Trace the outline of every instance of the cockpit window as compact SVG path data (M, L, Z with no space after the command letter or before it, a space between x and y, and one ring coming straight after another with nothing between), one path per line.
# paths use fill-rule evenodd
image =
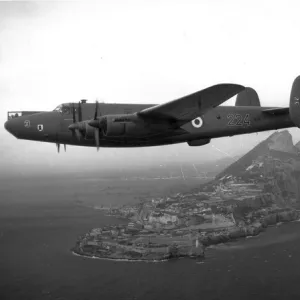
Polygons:
M63 114L70 114L71 110L69 105L67 105L63 104L58 106L53 110Z
M55 111L60 112L58 113L62 113L62 105L57 106L54 110Z
M17 111L13 112L8 112L8 120L22 116L22 112L18 111L20 112L15 112Z
M63 105L62 108L62 113L65 114L70 114L70 107L68 106Z

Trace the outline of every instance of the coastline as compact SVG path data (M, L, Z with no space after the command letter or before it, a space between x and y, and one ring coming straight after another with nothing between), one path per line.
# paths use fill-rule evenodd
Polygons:
M260 233L265 231L268 227L279 226L285 223L296 222L300 222L300 212L296 210L292 209L287 209L277 212L273 212L265 216L255 220L253 223L246 225L238 226L231 230L223 231L222 233L218 233L214 232L206 235L200 239L205 249L210 246L220 244L224 244L228 242L238 240L242 238L249 238L258 236Z
M95 255L80 254L74 251L74 249L71 250L71 251L73 255L85 258L92 259L97 259L110 261L127 262L140 262L153 263L157 263L166 262L170 260L170 259L155 260L143 259L137 259L131 258L133 259L123 258L117 258L105 257L93 256Z
M285 223L294 222L300 222L300 212L294 209L282 209L278 211L270 211L270 214L266 214L262 217L254 219L252 223L245 225L240 225L218 231L208 232L203 235L198 237L199 243L199 249L195 251L194 246L183 246L184 250L180 250L179 246L174 253L170 251L164 254L155 254L153 253L147 257L141 255L139 258L131 257L129 253L125 254L114 252L109 255L105 255L93 252L94 253L85 252L77 245L71 249L72 253L77 256L81 256L87 258L100 259L104 260L128 262L165 262L174 259L182 258L203 259L205 258L205 250L210 248L215 245L221 244L225 244L229 242L239 240L242 238L249 238L257 236L269 227L278 226ZM254 211L254 214L258 214L262 211ZM175 246L173 244L169 247ZM197 231L196 234L200 234Z

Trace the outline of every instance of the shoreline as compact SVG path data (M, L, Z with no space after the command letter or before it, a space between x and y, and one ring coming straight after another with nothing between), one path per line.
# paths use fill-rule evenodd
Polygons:
M170 259L153 260L147 259L138 259L130 258L132 259L126 258L119 258L101 257L92 255L80 254L73 250L71 251L73 255L85 258L93 259L97 259L110 261L129 262L137 262L156 263L160 263L169 261Z
M267 230L268 227L277 227L287 223L296 222L300 222L300 215L299 211L293 210L285 210L287 211L274 212L265 216L260 219L256 219L250 224L242 226L237 227L232 231L229 230L226 232L216 235L212 233L208 234L200 239L201 242L205 249L211 246L233 242L242 239L242 238L247 239L256 237Z
M166 262L173 259L185 258L194 259L197 261L205 260L205 251L214 248L214 246L222 244L226 245L228 243L237 241L243 239L247 239L255 237L266 231L268 227L274 227L293 222L300 222L300 212L295 210L288 210L273 212L262 217L253 220L251 224L236 226L233 228L228 228L223 231L218 231L210 232L203 236L198 238L199 240L200 248L204 251L200 254L193 255L190 251L183 250L183 252L179 252L175 254L167 253L159 258L159 254L157 259L153 258L136 258L125 256L127 257L112 257L116 254L114 252L112 256L105 256L101 257L91 253L84 252L80 250L76 246L71 249L73 255L80 256L87 258L115 261L128 262L151 262L149 263ZM154 258L155 254L153 254Z

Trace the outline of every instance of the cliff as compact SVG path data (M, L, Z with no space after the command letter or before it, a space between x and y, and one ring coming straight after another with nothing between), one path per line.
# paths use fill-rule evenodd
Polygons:
M200 238L201 243L206 247L214 245L249 236L255 236L262 232L269 226L275 225L280 222L289 222L294 221L299 219L300 213L294 210L288 210L280 211L276 212L276 208L275 211L268 214L265 210L261 211L258 211L255 213L257 218L251 224L247 225L242 225L235 227L229 228L223 231L210 233Z
M300 142L294 145L291 134L286 130L274 133L243 156L216 176L215 180L210 182L210 186L219 184L220 182L225 183L233 180L256 184L261 187L264 193L271 193L274 198L274 203L283 207L293 205L300 205L300 146Z
M257 145L251 150L217 175L215 179L219 179L225 176L230 176L228 175L237 176L244 173L247 167L251 166L253 161L257 160L257 158L264 156L268 156L273 158L277 158L281 160L287 160L292 158L298 161L300 158L298 154L299 150L299 142L296 147L293 143L292 136L287 129L280 132L276 132L269 136L268 138Z

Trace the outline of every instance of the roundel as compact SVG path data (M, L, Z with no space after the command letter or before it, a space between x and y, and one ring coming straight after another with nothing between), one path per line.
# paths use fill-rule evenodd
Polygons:
M203 121L201 117L198 117L192 121L192 123L193 127L197 128L201 128L203 124Z
M25 120L24 122L24 126L27 128L31 127L30 126L30 121L29 120Z

